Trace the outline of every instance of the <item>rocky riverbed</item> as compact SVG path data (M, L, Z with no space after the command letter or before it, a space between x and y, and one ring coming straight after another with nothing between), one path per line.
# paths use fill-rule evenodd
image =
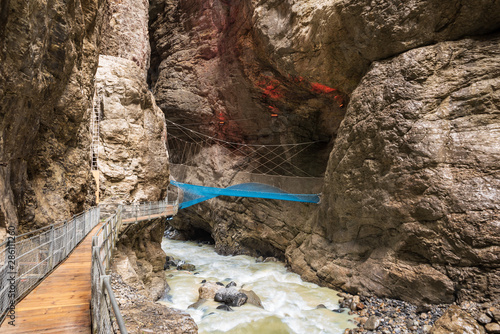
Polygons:
M464 302L459 305L454 304L428 305L424 307L419 307L400 300L384 298L370 297L340 293L339 305L348 310L349 314L356 315L355 322L358 328L345 330L345 334L365 333L382 334L402 334L411 333L422 334L429 333L438 334L465 333L469 334L476 333L500 333L500 309L498 303L488 303L480 304L469 302Z

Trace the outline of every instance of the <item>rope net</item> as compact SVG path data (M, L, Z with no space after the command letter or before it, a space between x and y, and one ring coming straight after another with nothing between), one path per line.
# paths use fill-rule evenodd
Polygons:
M319 194L324 178L314 176L298 164L308 154L307 150L313 148L317 141L288 144L274 144L270 145L241 143L233 142L207 135L171 121L167 120L168 127L167 146L169 152L170 170L172 178L171 184L178 187L182 190L179 209L185 208L218 196L249 197L313 203L319 203Z
M274 144L270 145L252 144L233 142L209 136L168 120L167 121L168 132L167 141L167 146L169 153L170 164L174 164L192 166L199 166L208 162L203 157L204 151L215 145L221 148L217 153L225 159L232 162L230 168L234 170L243 171L250 173L269 175L276 175L298 177L315 177L302 166L299 166L299 156L306 154L308 150L314 145L320 143L320 141L315 141L287 144Z

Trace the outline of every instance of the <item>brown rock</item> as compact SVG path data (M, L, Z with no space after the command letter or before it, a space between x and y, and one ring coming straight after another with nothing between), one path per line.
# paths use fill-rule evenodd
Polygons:
M443 316L436 321L430 332L432 334L452 334L450 333L459 334L485 334L484 328L477 323L474 318L467 313L461 310L458 306L452 305L448 309L443 315Z
M247 303L248 303L261 308L264 308L261 301L260 297L252 290L247 290L241 289L240 291L246 295L248 299L247 298Z
M306 275L315 275L335 286L348 290L372 291L380 295L392 295L416 303L431 303L453 302L455 293L462 299L485 298L500 294L500 276L496 264L500 259L497 250L500 230L490 222L500 219L496 201L498 177L486 172L494 169L500 156L500 132L493 130L499 119L491 114L498 106L498 100L492 104L483 102L500 83L500 56L496 51L500 46L500 38L495 36L442 43L409 51L389 60L374 63L353 95L330 158L320 211L314 221L322 227L323 235L314 234L306 237L296 250L289 250L287 259L293 270L308 271ZM335 254L322 262L320 254ZM344 276L349 271L357 273L351 277ZM457 283L463 287L455 291ZM463 56L452 57L457 52Z
M89 170L90 135L88 131L94 73L97 67L99 35L99 24L103 15L96 0L81 2L57 0L53 1L34 0L29 2L17 1L3 2L0 18L0 137L0 241L4 238L6 225L15 226L18 234L67 219L93 204L95 184Z
M162 199L168 183L168 159L165 144L166 129L163 112L156 106L153 95L148 91L146 81L141 74L145 71L138 67L133 61L121 58L109 56L100 56L99 67L96 76L97 91L102 98L102 119L100 123L100 140L99 165L101 189L101 198L103 203L156 201Z
M500 333L500 325L497 323L487 323L485 327L487 332L489 333L493 333L495 334Z
M490 307L488 311L495 320L495 321L500 322L500 309L496 307Z
M217 291L224 288L223 286L218 285L214 282L206 282L200 286L198 290L199 292L199 299L212 300L213 300Z
M364 325L364 329L369 330L375 330L379 327L380 323L380 319L375 316L370 316Z

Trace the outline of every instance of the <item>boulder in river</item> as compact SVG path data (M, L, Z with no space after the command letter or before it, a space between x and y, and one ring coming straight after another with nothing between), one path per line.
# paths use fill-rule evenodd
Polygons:
M204 299L200 298L198 301L188 306L188 309L192 308L193 309L198 309L202 304L206 302L206 299Z
M215 295L214 300L218 302L222 302L230 306L240 306L246 303L248 298L246 294L240 291L233 287L229 287L231 288L223 288L217 291Z
M238 285L233 281L232 281L225 286L227 288L233 287L235 287Z
M203 299L212 300L215 298L216 293L219 289L223 289L222 287L213 282L206 282L201 285L198 290L199 292L199 300Z
M195 265L187 263L184 263L180 265L176 268L179 270L191 271L195 271L196 269Z
M240 292L244 293L247 297L247 303L248 303L261 308L264 308L262 304L261 300L257 294L252 290L240 290Z
M233 310L230 306L223 304L224 305L219 305L216 309L227 311L233 311Z

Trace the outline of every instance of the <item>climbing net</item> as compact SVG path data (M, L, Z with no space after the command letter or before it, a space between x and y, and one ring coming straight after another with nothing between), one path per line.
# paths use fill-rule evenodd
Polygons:
M167 148L169 152L170 163L179 165L194 166L198 165L207 159L212 158L206 149L217 146L223 150L218 151L228 158L232 163L230 169L251 173L269 175L276 175L298 177L314 177L313 175L297 164L297 156L306 154L308 149L320 141L315 141L287 144L261 145L263 144L250 144L233 142L213 137L194 130L168 120L167 121Z

